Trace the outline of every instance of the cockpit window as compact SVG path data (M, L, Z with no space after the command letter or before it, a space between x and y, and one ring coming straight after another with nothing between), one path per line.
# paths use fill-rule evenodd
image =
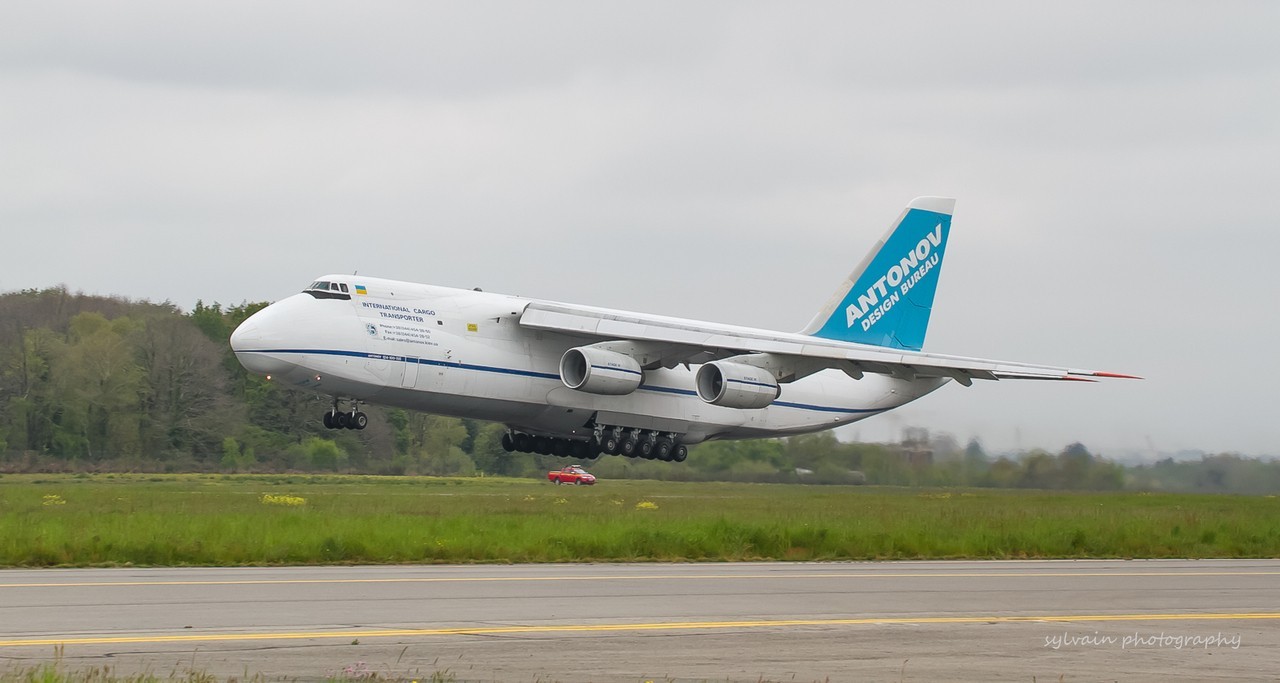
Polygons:
M344 283L325 281L314 281L304 292L318 299L337 299L350 300L350 296L348 286Z

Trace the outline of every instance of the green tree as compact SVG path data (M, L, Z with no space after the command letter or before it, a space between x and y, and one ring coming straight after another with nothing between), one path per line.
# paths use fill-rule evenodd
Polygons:
M505 426L497 423L488 423L482 425L474 436L470 453L477 471L500 476L518 476L527 472L531 459L520 453L508 453L501 445L501 438L507 431Z
M399 456L395 459L393 471L408 474L454 475L471 475L477 470L474 461L460 446L471 437L461 419L396 410L388 412L388 422L393 429L394 439Z
M4 369L6 405L5 417L10 424L11 445L34 452L47 452L52 451L56 427L60 420L61 412L51 379L53 366L59 363L66 352L66 342L50 329L24 329L14 348L7 349Z
M301 446L307 458L310 469L336 471L346 464L347 454L338 444L331 440L315 437L310 437Z
M211 341L218 343L225 343L229 341L231 332L233 328L227 319L229 315L222 310L221 304L216 302L210 306L205 306L202 300L198 300L188 317L195 326L201 332Z
M216 455L223 436L241 431L243 409L236 409L227 395L228 377L221 363L223 351L201 333L192 322L173 316L154 316L147 319L138 334L137 352L143 377L142 406L145 441L149 451L182 451L201 459Z
M141 375L127 338L135 326L127 317L109 321L99 313L80 313L71 320L71 344L61 362L53 368L54 385L63 406L62 420L64 456L75 457L83 456L96 460L104 457L136 454L139 448L137 412Z
M222 457L219 464L222 470L235 472L240 471L246 463L243 458L243 450L241 445L234 437L228 436L223 439L222 446Z

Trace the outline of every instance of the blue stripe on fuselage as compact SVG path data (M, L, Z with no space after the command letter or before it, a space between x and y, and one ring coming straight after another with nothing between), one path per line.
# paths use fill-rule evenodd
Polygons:
M562 378L557 374L501 367L448 362L428 359L388 354L338 350L314 349L262 349L240 351L236 353L310 354L315 355L327 355L384 360L409 363L415 361L421 365L426 365L554 380L558 381ZM856 414L868 414L882 412L889 409L859 409L808 404L780 401L774 401L770 406L825 412ZM696 396L696 391L670 387L665 387L645 384L638 388L642 390L683 395Z

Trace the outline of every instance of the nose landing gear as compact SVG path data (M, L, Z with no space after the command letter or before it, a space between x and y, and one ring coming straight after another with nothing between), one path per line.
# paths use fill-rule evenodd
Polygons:
M323 414L323 425L329 429L340 429L363 430L368 426L368 418L366 414L358 410L360 401L352 400L350 411L345 411L340 409L341 398L334 396L332 408Z

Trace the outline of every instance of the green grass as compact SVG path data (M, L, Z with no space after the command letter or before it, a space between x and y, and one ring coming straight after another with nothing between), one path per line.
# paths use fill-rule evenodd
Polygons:
M251 673L246 669L242 675L223 679L204 671L177 665L165 672L157 673L148 669L141 672L120 672L108 665L77 669L68 668L63 662L64 648L56 645L52 661L27 666L15 665L0 669L0 683L219 683L224 680L230 683L269 683L276 680L296 682L294 677L271 678L259 673ZM428 673L417 672L406 674L371 668L362 661L322 679L334 683L375 682L398 683L451 683L457 681L456 674L448 670L440 670Z
M331 476L110 475L10 475L0 479L0 566L181 565L239 565L341 563L801 560L924 559L931 558L1280 557L1280 501L1274 497L1167 494L1034 492L607 481L593 487L560 487L530 480Z

